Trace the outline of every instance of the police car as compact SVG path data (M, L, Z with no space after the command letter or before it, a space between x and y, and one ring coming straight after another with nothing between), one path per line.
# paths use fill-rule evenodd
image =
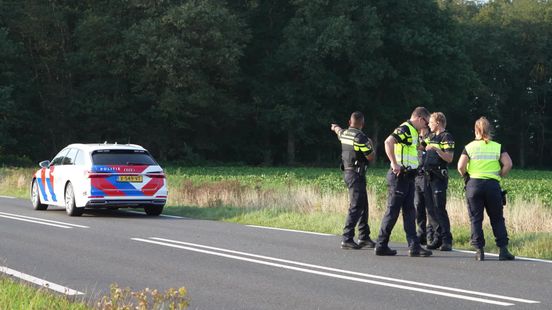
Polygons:
M111 209L126 208L143 208L146 214L154 216L160 215L167 200L167 189L165 176L163 170L146 149L138 145L128 144L105 144L72 144L66 147L55 156L51 162L47 160L39 163L40 168L33 176L31 186L31 201L35 210L46 210L49 205L65 207L67 214L71 216L81 216L85 209L107 208Z

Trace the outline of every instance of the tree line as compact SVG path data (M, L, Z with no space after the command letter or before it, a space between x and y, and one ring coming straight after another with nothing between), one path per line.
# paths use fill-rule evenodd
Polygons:
M382 142L398 124L407 119L414 106L425 106L431 111L441 111L447 116L449 129L457 141L457 157L463 145L473 139L473 122L483 114L493 122L497 141L504 144L518 167L552 167L547 155L552 152L550 103L552 95L552 2L545 0L498 0L485 2L458 0L252 0L227 1L207 0L136 0L118 1L96 0L0 0L0 159L5 163L23 158L34 161L49 158L67 144L77 142L112 142L141 144L150 150L158 160L188 163L208 161L273 165L289 164L328 165L339 161L339 144L328 128L333 121L344 127L351 112L359 109L366 115L365 133L375 141L379 158L385 158Z

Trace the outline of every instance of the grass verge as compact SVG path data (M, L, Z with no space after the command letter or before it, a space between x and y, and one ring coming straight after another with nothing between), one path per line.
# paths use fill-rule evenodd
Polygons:
M85 304L86 303L76 301L64 296L55 294L48 291L47 289L43 288L38 289L29 285L15 281L8 277L0 275L0 309L60 309L77 310L92 309Z
M79 297L69 297L54 293L43 287L39 288L14 280L7 276L0 274L0 309L51 310L51 309L76 310L127 310L134 309L138 310L161 309L187 309L191 300L185 287L168 289L164 292L148 288L138 291L133 291L128 287L122 288L115 284L111 284L109 294L102 297L91 306Z
M340 175L335 169L313 168L264 168L242 167L169 167L166 171L168 179L169 197L166 213L196 218L328 233L340 235L348 206L347 192ZM516 171L504 184L512 193L504 212L512 250L515 255L552 259L552 207L546 198L552 190L552 173L548 171ZM449 186L447 208L451 222L455 248L472 249L469 243L470 233L470 224L464 200L461 179L451 178ZM376 237L386 206L386 192L385 169L370 169L367 177L372 237ZM34 169L10 168L0 168L0 194L27 199L30 180ZM493 235L486 217L484 227L488 251L496 251ZM400 217L391 237L392 242L406 242Z

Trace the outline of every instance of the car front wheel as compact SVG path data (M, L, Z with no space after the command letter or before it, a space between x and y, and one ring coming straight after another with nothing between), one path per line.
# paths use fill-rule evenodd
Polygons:
M84 213L84 208L77 208L76 206L74 193L73 188L71 183L68 183L66 187L65 194L65 205L66 211L69 216L80 216Z
M33 207L34 210L46 210L48 206L47 204L42 204L40 200L40 196L39 187L37 180L35 179L32 184L31 193L31 200Z

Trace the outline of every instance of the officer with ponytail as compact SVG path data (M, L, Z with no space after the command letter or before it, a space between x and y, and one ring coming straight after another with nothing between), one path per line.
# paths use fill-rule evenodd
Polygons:
M500 185L501 178L506 176L512 168L512 160L502 145L492 140L491 125L485 117L481 117L475 123L475 140L466 145L458 163L458 170L463 177L469 177L466 186L466 196L471 225L471 243L476 249L476 260L483 261L485 257L484 252L485 241L482 226L484 211L488 214L497 245L500 249L499 260L514 260L515 258L508 250L508 237L503 212L502 192Z

